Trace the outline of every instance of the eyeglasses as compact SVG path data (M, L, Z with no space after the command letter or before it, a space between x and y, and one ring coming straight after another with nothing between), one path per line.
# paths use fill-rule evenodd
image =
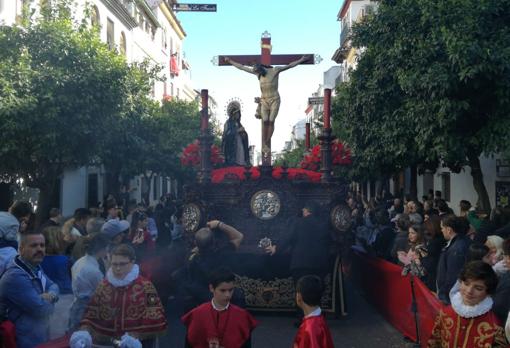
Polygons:
M111 263L111 267L119 268L124 267L131 263L132 262L119 262L117 263Z

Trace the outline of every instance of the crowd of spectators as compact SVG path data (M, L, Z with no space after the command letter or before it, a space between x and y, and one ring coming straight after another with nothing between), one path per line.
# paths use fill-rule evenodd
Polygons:
M60 296L72 296L73 300L68 316L68 333L79 332L71 337L76 346L94 341L103 342L106 336L121 341L128 347L151 346L166 327L164 309L169 299L181 296L189 310L211 298L208 276L215 268L228 267L235 261L235 252L243 240L243 233L219 220L212 220L196 233L193 241L186 240L183 223L183 208L173 200L163 201L153 209L129 200L120 208L114 198L108 197L101 209L78 208L66 221L57 208L52 209L48 220L36 229L31 225L32 207L27 202L17 202L6 212L0 212L0 317L14 321L18 347L32 347L48 340L49 318ZM510 308L510 210L497 207L488 215L479 214L466 200L459 202L459 213L455 214L438 192L421 201L407 197L399 198L386 194L366 200L360 195L351 195L346 202L351 210L356 247L372 255L402 266L402 276L418 277L446 305L456 306L464 301L474 283L485 287L479 298L499 322L506 322ZM130 298L136 302L135 306L151 306L152 313L159 313L159 320L145 322L148 331L138 333L130 329L130 335L122 335L128 329L115 327L111 333L107 327L112 323L101 323L96 316L98 308L105 310L111 306L113 321L118 313L118 304L109 301L111 292L134 291ZM311 249L321 255L328 238L309 233L316 224L313 203L303 207L303 219L292 228L288 245L283 242L265 247L268 254L291 249L293 260L303 261L300 245L312 256ZM296 268L295 281L307 274L322 275L319 255ZM232 293L232 303L243 305L242 294ZM140 295L135 292L141 287L149 292ZM135 301L138 296L144 296L151 301ZM310 273L310 265L315 262L318 266ZM137 321L128 324L136 327ZM312 243L320 243L310 249Z
M211 294L219 293L218 287L228 286L230 293L227 304L218 310L213 300L213 307L218 311L245 306L243 291L233 289L230 278L217 284L211 281L210 275L219 269L234 269L237 263L237 251L244 238L243 233L222 221L211 219L191 237L184 232L183 206L176 201L164 200L153 209L124 198L122 208L113 197L107 197L101 208L77 208L72 217L63 218L58 208L51 209L49 219L36 229L28 223L33 213L30 204L23 202L14 204L8 212L0 212L0 270L7 270L0 278L0 322L14 322L16 343L18 348L31 348L49 340L50 319L58 300L68 295L73 302L65 310L70 347L88 347L92 344L113 344L128 348L153 347L157 345L157 337L166 331L166 317L164 311L170 300L173 310L181 315L200 305L211 301ZM317 215L317 208L313 202L306 202L297 221L289 221L289 233L286 239L263 246L268 258L290 251L292 276L295 283L305 276L313 276L321 282L325 274L329 255L330 236L327 228ZM314 299L304 298L297 306L311 317L320 316L320 309ZM324 331L325 324L318 319L305 321L314 325ZM323 291L319 285L316 290L316 298ZM389 243L392 232L387 230ZM249 326L248 334L254 328Z
M497 207L489 214L483 214L474 208L468 200L459 201L458 214L454 214L453 210L441 196L441 192L437 191L424 197L421 201L407 197L399 198L386 194L367 200L358 194L349 196L347 203L351 209L357 248L363 249L370 254L402 266L402 274L420 278L445 306L451 304L455 295L460 296L460 290L465 283L462 279L462 274L472 267L477 268L476 274L482 272L480 266L474 266L470 263L483 262L494 273L495 285L486 294L491 300L491 308L500 323L506 323L510 307L510 208ZM482 279L491 278L485 275L478 280Z
M218 220L210 220L189 239L185 232L182 205L170 200L164 200L153 209L124 199L124 207L119 207L114 197L107 197L101 209L78 208L71 217L64 219L57 208L51 210L49 219L36 229L27 223L33 214L31 205L25 202L13 204L9 212L0 212L0 268L6 272L0 278L0 321L14 323L16 345L20 348L31 348L49 340L50 318L60 297L72 296L72 303L67 309L67 331L70 347L89 347L93 344L111 344L127 348L157 347L157 337L166 331L165 307L171 300L174 311L181 315L200 305L211 301L211 295L220 294L222 287L229 287L228 301L220 308L213 298L212 307L219 312L245 305L243 291L234 291L232 280L211 283L210 275L219 269L233 269L237 262L237 250L245 236L236 228ZM302 207L299 221L289 221L289 238L263 246L269 257L290 251L292 276L296 284L304 276L313 276L321 282L327 267L326 262L329 256L329 231L317 216L317 208L312 201ZM311 299L306 296L297 305L311 318L305 322L325 332L325 322L320 321L320 309L315 299L323 291L319 285ZM249 334L255 326L250 324L240 339L249 345ZM310 335L302 330L300 337ZM220 342L228 337L216 337ZM320 239L316 233L318 229L321 233ZM193 336L188 331L187 340Z
M7 212L0 212L0 323L6 320L13 323L17 348L33 347L49 340L50 319L59 298L68 296L72 303L65 318L69 318L66 331L70 334L77 330L86 331L94 341L101 341L105 333L90 320L84 323L85 316L94 317L93 310L88 309L101 283L110 294L118 289L118 284L123 284L122 288L133 286L134 295L140 286L148 292L143 301L137 301L134 306L152 306L148 312L152 319L145 318L142 326L137 319L129 324L152 329L137 333L133 328L120 328L109 336L137 346L138 340L145 346L166 330L166 321L162 303L157 293L163 293L166 299L170 293L163 288L157 290L147 278L153 274L145 274L141 265L162 254L182 253L162 266L168 270L182 268L186 260L181 249L187 249L183 243L182 208L168 197L164 197L154 210L130 200L123 203L124 207L118 205L116 199L110 196L106 198L102 208L77 208L72 217L64 218L58 208L51 208L49 218L37 227L33 226L33 208L29 202L15 202ZM82 334L74 337L74 342L86 343L88 338ZM156 321L152 320L156 311L161 314ZM130 332L130 337L121 337L124 332ZM165 282L153 282L157 285L166 286ZM126 318L115 322L125 322ZM115 284L109 289L108 284Z

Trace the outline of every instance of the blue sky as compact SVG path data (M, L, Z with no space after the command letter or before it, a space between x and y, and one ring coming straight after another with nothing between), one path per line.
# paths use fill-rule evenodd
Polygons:
M336 17L344 0L215 0L199 0L192 3L217 3L217 12L206 13L194 12L180 12L176 14L187 35L183 44L186 56L191 65L193 88L198 89L208 89L210 94L218 101L218 118L222 123L226 120L225 109L228 99L235 97L241 99L243 103L242 122L249 135L250 143L256 145L260 150L260 122L254 118L255 106L253 98L260 95L258 82L255 76L231 67L220 67L212 65L211 60L216 55L260 54L260 36L266 29L272 36L272 54L293 54L310 53L319 54L323 60L319 65L304 65L281 73L279 80L279 90L281 97L281 104L272 141L273 150L279 151L290 137L291 126L304 117L308 97L317 90L323 79L323 72L335 64L331 58L339 43L340 25Z

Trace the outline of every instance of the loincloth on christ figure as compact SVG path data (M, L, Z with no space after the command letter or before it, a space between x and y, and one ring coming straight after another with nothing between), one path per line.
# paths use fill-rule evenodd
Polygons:
M279 108L280 104L280 96L267 97L269 98L264 97L256 98L256 101L258 104L255 116L257 119L261 119L264 121L269 121L274 122L278 113Z

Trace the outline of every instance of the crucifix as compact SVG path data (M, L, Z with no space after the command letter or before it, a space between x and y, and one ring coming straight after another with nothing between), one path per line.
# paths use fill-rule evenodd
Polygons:
M313 64L320 62L320 57L309 54L275 55L271 55L271 37L267 31L262 34L261 43L261 55L226 55L218 56L218 66L231 65L239 69L253 74L257 76L260 84L261 93L261 97L254 100L258 103L257 111L255 116L261 119L262 129L262 166L271 166L271 138L274 131L274 124L280 105L280 97L278 91L278 79L279 73L286 70L294 67L300 64ZM274 67L270 64L279 65Z

